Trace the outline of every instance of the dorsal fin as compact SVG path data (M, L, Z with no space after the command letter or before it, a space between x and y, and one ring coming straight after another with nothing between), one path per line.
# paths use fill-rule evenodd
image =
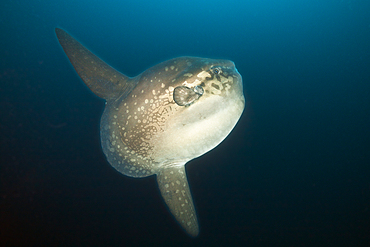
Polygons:
M56 28L55 31L59 41L70 61L80 77L93 93L102 98L107 100L107 101L116 99L119 97L126 97L137 84L138 80L136 78L130 78L120 73L91 52L70 35L62 29Z

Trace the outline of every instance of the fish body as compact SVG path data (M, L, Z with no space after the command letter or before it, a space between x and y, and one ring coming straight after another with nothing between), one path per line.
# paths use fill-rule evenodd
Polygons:
M125 175L138 178L156 175L160 191L169 209L179 223L190 236L197 236L199 232L199 226L185 171L185 164L191 160L204 154L214 148L225 139L235 126L243 111L245 102L243 93L242 80L233 62L226 60L221 60L193 57L180 57L163 62L156 65L133 78L128 77L115 70L91 52L66 32L57 28L56 33L59 41L72 64L83 81L95 94L106 101L105 109L101 119L101 144L108 161L116 170Z

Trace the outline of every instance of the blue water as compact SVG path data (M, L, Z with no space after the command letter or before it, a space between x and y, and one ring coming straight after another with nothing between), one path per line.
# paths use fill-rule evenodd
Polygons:
M101 1L73 0L36 1L3 1L0 5L0 146L0 246L370 246L370 4L365 1L347 0L274 1L270 0L188 1ZM100 147L99 122L105 103L92 94L79 78L61 48L54 32L55 26L66 30L105 61L126 75L135 76L151 66L168 59L186 55L233 60L242 77L248 107L233 132L218 148L186 165L187 172L200 224L200 235L194 239L187 236L169 214L161 197L154 177L135 179L120 175L107 163Z

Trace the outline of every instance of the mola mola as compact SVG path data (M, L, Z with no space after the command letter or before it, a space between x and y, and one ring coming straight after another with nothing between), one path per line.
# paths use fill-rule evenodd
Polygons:
M138 178L156 175L160 191L166 204L178 222L190 236L197 236L199 232L198 222L185 171L185 164L195 158L200 156L214 148L225 139L235 126L243 111L245 102L243 92L242 79L233 62L226 60L218 60L194 57L180 57L163 62L132 78L125 76L111 67L91 52L63 30L56 27L55 31L60 43L73 66L81 78L94 94L106 101L105 109L101 119L101 144L108 161L116 170L125 175Z

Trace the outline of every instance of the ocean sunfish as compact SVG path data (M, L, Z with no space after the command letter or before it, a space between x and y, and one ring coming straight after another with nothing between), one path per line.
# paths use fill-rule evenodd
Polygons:
M171 212L179 223L190 236L197 236L199 232L199 226L188 183L185 170L185 164L195 158L200 156L214 148L225 139L235 126L243 111L245 103L243 92L242 79L233 62L226 60L218 60L194 57L180 57L160 63L133 78L127 77L111 67L91 52L63 30L56 27L55 31L59 41L70 61L80 77L93 93L106 101L105 109L101 118L100 132L102 149L108 161L116 170L125 175L138 178L156 175L160 191L164 200Z

